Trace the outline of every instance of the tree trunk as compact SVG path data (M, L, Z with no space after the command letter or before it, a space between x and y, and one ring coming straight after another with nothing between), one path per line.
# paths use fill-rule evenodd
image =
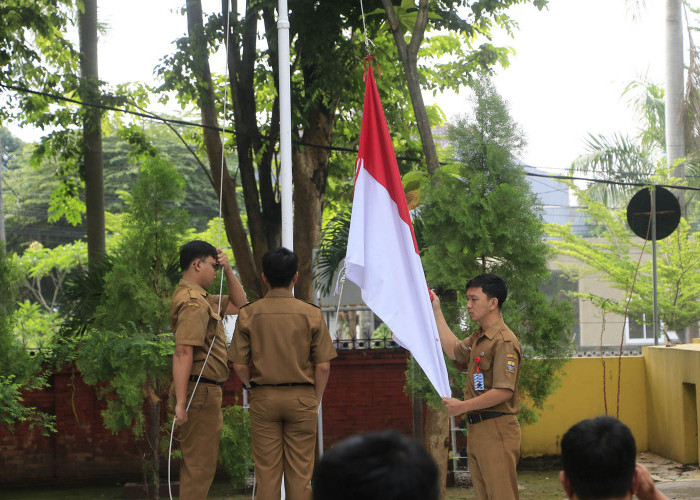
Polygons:
M684 89L683 36L681 13L682 4L680 0L666 0L666 75L665 106L666 144L667 158L669 165L674 165L678 159L685 157L685 147L684 124L685 120L683 103ZM684 164L679 164L674 168L673 175L684 179ZM677 193L683 212L685 216L684 198L682 189Z
M98 108L83 107L83 145L87 240L89 265L94 266L106 253L105 235L104 190L101 126L101 113ZM83 102L98 103L100 99L98 75L97 42L97 0L84 0L84 12L78 11L81 81L79 87L79 94Z
M3 194L2 173L4 166L4 156L2 142L2 138L0 134L0 243L6 243L5 226L4 210L3 199Z
M427 165L428 172L431 176L439 167L439 163L430 125L420 87L417 66L417 58L418 50L423 39L428 19L428 0L420 0L416 21L409 45L405 43L404 35L401 31L399 21L393 9L391 0L382 0L382 1L404 70L407 80L407 84L422 145Z
M199 91L199 104L201 112L205 145L215 190L222 201L222 215L226 232L234 254L240 278L250 298L260 298L264 292L264 287L259 274L259 267L254 259L241 218L236 198L235 185L224 162L224 168L221 170L223 150L218 128L218 120L205 36L203 26L201 0L187 0L187 14L188 32L193 62L192 67ZM223 184L223 191L219 188ZM223 183L221 177L223 172Z
M159 454L160 426L160 402L156 399L155 401L151 400L148 405L149 409L148 430L148 440L151 450L152 483L149 488L151 492L150 498L154 500L159 500L160 472L160 458Z
M440 409L435 409L428 405L427 409L425 429L425 445L428 452L435 461L438 467L438 476L440 479L440 498L444 500L446 492L446 488L447 466L449 454L449 418L446 412Z
M328 174L329 150L315 147L306 147L293 152L294 212L294 249L299 258L299 278L295 286L295 296L305 301L313 301L313 268L312 263L313 251L320 244L321 234L321 222L324 196ZM319 105L311 111L309 118L309 127L304 131L303 142L330 147L333 122L332 112Z
M685 131L684 80L682 7L682 0L666 0L666 75L665 108L666 144L667 160L669 165L675 165L673 172L674 177L685 179L685 170L684 163L676 164L677 160L686 157ZM681 209L681 216L686 217L685 190L679 190L674 194L678 197ZM685 327L682 341L688 343L696 334L692 327Z
M229 82L231 89L232 106L234 118L233 124L237 149L238 163L243 190L243 195L248 221L248 232L256 265L260 269L262 256L267 251L268 246L256 175L255 154L260 148L260 139L258 130L254 89L254 76L256 52L257 26L257 6L248 4L240 35L232 28L228 35L229 39L228 58ZM225 19L229 12L228 8L229 0L222 0L222 11ZM261 181L261 190L266 186Z

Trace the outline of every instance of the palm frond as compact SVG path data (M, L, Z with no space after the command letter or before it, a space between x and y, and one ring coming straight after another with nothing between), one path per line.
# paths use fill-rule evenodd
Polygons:
M615 134L611 137L590 134L586 142L587 153L576 159L572 164L569 170L571 175L592 176L596 178L620 182L645 182L655 171L655 163L652 152L642 144L635 141L626 136ZM624 186L609 184L595 183L589 187L588 191L595 200L609 205L621 205L636 188L632 186Z
M665 151L665 133L666 129L665 122L665 112L664 89L654 83L644 80L635 80L628 84L623 92L623 96L629 96L629 103L635 111L637 115L644 120L644 124L641 128L639 134L639 139L644 146L650 149L660 151Z
M319 291L324 294L329 294L333 283L333 278L346 254L350 224L351 212L345 211L338 214L329 221L323 230L322 235L320 249L317 255L314 276L315 285Z

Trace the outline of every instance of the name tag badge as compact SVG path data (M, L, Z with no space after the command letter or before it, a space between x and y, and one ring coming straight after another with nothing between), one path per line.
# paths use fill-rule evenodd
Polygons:
M475 391L483 391L484 389L484 378L483 373L476 373L473 375L474 381L474 387Z

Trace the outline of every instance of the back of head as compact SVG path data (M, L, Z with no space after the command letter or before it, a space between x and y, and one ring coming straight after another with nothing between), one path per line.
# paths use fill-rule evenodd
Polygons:
M484 294L489 298L497 298L499 310L501 308L507 297L508 293L508 289L506 281L498 275L486 273L486 274L479 275L469 280L466 285L466 289L473 288L481 288Z
M569 429L564 435L561 441L563 469L576 496L581 499L597 499L623 497L630 491L635 470L636 448L634 437L627 426L615 418L602 416L591 419L583 420Z
M292 251L283 247L277 247L266 252L262 259L263 272L269 283L272 288L288 287L291 283L298 268L298 256Z
M180 265L182 272L186 271L194 260L203 258L207 256L212 256L216 261L217 257L217 252L214 246L207 242L199 240L193 240L183 245L180 249Z
M353 436L339 443L323 455L315 467L312 482L313 500L437 500L439 496L438 472L436 464L421 445L406 436L393 431L381 431Z

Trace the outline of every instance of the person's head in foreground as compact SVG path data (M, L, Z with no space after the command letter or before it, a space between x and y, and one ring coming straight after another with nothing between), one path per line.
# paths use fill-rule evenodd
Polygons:
M569 499L586 500L605 500L630 499L635 493L641 499L646 500L667 498L655 489L654 483L648 471L642 466L636 464L636 447L634 438L629 428L617 419L605 416L584 420L571 427L564 435L561 442L563 470L560 474L560 480Z
M328 451L317 461L312 478L313 500L437 500L439 496L438 472L436 464L421 445L413 440L397 432L391 431L380 431L353 436L339 443Z

